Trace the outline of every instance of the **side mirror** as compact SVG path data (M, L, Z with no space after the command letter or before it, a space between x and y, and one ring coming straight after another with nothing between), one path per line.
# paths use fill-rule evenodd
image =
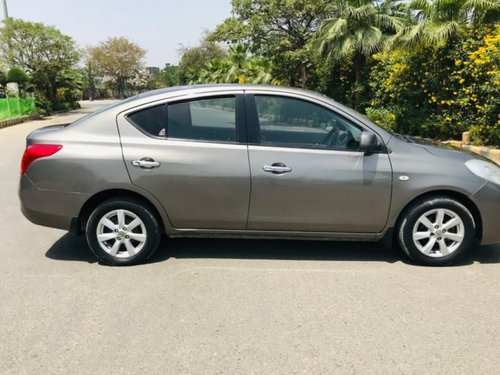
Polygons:
M378 147L378 143L376 135L373 133L365 131L364 130L361 134L360 143L359 145L360 151L364 152L365 154L369 154L374 152L377 148Z

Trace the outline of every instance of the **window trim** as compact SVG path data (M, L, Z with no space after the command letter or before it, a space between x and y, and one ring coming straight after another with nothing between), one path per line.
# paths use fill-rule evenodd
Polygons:
M245 94L245 105L247 116L247 127L246 125L248 144L251 145L260 145L260 139L259 134L260 130L260 126L258 118L257 109L255 101L255 94Z

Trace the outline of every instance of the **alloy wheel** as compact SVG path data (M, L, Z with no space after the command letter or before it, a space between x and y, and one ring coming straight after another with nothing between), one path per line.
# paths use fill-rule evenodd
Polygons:
M114 257L121 258L129 258L135 256L144 248L147 237L147 231L144 223L135 213L123 209L119 209L108 212L100 219L97 225L96 234L99 245L105 252Z
M464 223L458 214L448 209L439 208L428 211L419 217L413 228L412 235L413 242L418 250L422 253L427 256L438 258L450 255L458 249L463 242L465 237L465 228Z

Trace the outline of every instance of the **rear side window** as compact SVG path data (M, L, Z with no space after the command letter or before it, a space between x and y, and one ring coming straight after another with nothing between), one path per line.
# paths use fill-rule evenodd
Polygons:
M230 97L211 98L173 103L152 107L133 113L128 116L130 120L148 134L159 137L165 137L171 139L178 139L208 141L235 142L237 138L236 117L236 100L234 96Z
M151 107L128 115L128 118L140 128L147 133L151 135L156 136L164 137L166 132L167 124L167 114L165 105L158 105L160 106Z

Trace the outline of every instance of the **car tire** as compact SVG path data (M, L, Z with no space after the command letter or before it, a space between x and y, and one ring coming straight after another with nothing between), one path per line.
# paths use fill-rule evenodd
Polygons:
M116 198L104 202L98 205L91 214L86 224L86 239L91 250L102 263L112 266L125 266L143 263L155 252L159 245L161 238L161 231L158 219L151 209L140 202L124 198Z
M413 260L421 265L432 266L442 266L454 263L475 245L475 224L473 216L463 204L451 198L443 196L435 196L414 202L403 214L398 229L398 236L399 244L404 252Z

